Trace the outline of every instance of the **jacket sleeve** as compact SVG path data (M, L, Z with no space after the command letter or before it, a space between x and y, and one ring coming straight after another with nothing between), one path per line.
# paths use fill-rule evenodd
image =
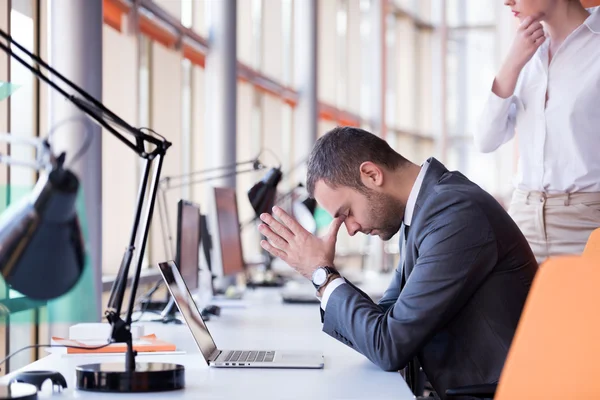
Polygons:
M492 152L514 137L515 133L516 117L521 103L519 98L515 95L505 98L499 97L490 90L490 92L482 113L479 118L474 134L474 139L475 145L481 152L486 153Z
M467 200L458 200L453 194L439 194L435 213L429 221L425 231L416 235L419 256L407 281L394 304L385 309L373 303L350 285L343 285L337 288L330 297L324 317L323 331L358 351L384 370L393 371L403 368L429 339L459 311L492 270L497 260L496 244L490 224L476 205ZM398 288L392 284L389 295L383 296L386 303L394 297Z
M398 265L393 274L392 281L389 286L386 290L381 298L378 303L383 310L387 310L395 304L397 300L400 295L401 287L401 280L402 276L401 265Z

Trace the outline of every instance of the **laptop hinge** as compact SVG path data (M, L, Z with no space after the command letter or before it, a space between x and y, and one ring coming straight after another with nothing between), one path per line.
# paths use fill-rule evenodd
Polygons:
M211 355L210 354L209 361L216 361L216 360L219 356L221 353L221 351L217 349L215 349Z

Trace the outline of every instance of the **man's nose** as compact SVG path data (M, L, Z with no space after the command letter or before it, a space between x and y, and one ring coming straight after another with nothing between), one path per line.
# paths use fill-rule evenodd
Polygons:
M346 226L348 234L351 236L353 236L359 231L360 227L360 225L353 221L346 218L346 220L344 222Z

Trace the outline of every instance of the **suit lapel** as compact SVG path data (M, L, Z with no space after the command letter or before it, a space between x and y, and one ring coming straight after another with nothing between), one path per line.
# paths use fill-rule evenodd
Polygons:
M400 237L401 242L400 244L402 260L401 265L401 282L400 289L401 291L404 287L406 280L406 251L407 247L406 245L407 241L407 237L405 235L405 227L404 223L402 224L401 239Z
M448 171L443 164L433 157L428 159L429 165L416 201L415 207L413 213L410 227L415 227L415 229L408 229L408 235L405 234L405 225L402 223L401 241L400 246L402 251L401 276L401 290L402 290L414 266L414 259L407 264L407 252L412 247L407 244L414 242L414 235L418 234L419 226L415 226L415 221L418 221L418 216L421 210L423 204L429 196L435 192L435 186L443 176Z

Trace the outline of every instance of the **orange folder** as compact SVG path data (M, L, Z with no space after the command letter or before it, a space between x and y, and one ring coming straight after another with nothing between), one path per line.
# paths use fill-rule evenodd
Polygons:
M56 337L52 337L53 342L58 345L85 347L88 347L92 349L76 348L67 348L67 354L101 353L125 353L126 349L126 343L114 343L99 349L93 349L101 345L97 344L86 344L78 341ZM140 352L161 352L176 351L176 345L159 339L154 334L150 334L133 341L133 350Z

